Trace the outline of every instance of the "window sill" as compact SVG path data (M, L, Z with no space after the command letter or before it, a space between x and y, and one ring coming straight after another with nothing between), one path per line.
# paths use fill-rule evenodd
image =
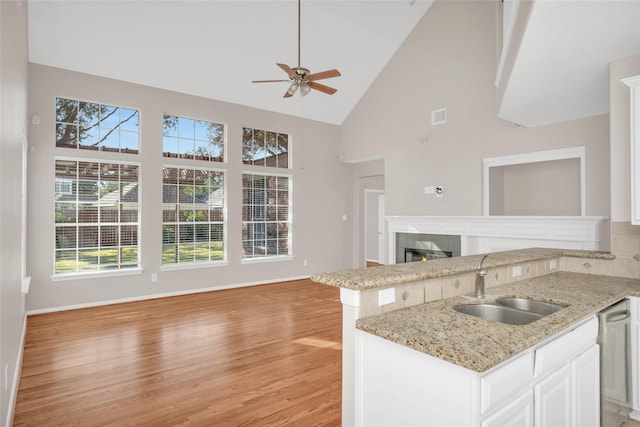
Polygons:
M172 264L166 264L161 266L160 269L162 271L172 271L177 270L196 269L212 267L221 267L230 265L228 261L212 261L210 262L196 262L192 263Z
M145 270L142 268L129 268L131 269L97 271L72 273L61 273L50 276L50 280L53 282L64 281L77 280L92 279L97 278L121 276L140 275Z
M270 262L287 261L291 261L295 258L292 256L289 255L285 256L274 256L254 258L249 258L243 259L241 260L241 264L248 264L261 263Z

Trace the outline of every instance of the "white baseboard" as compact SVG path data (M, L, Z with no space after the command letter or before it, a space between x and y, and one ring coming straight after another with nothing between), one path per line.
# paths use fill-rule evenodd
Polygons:
M633 410L629 415L630 418L635 420L640 421L640 410Z
M128 302L141 301L145 300L200 293L221 290L269 284L304 279L308 279L310 275L276 279L266 282L249 282L211 287L164 293L145 295L135 297L95 302L74 305L53 307L49 308L33 310L28 310L26 314L31 315L70 310L94 307Z
M26 312L25 314L23 322L19 349L16 360L12 385L7 410L6 427L11 427L13 423L13 418L17 393L19 385L19 381L22 364L24 346L25 344L27 319Z

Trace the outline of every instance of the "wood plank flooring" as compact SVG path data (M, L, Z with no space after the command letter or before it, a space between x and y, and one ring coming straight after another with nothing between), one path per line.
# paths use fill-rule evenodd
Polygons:
M304 280L296 281L31 316L28 320L22 370L14 415L14 426L169 426L178 425L213 426L339 426L341 417L341 308L338 289Z

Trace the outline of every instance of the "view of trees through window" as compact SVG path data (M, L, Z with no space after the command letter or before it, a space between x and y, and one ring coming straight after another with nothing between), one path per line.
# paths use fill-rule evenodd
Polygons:
M163 153L164 157L171 157L200 160L220 162L224 162L224 124L201 120L197 120L169 115L164 115L163 122Z
M54 273L69 273L139 267L138 233L139 229L138 207L139 165L114 162L98 162L61 159L55 159L55 261Z
M224 260L224 211L225 207L224 186L224 172L204 169L169 167L163 167L163 241L162 264L191 263Z
M290 183L290 177L244 173L243 178L243 207L242 224L243 258L253 258L289 255L290 241L290 230L291 220L289 199Z
M93 150L114 155L100 154L98 159L63 156L55 158L55 259L54 274L90 272L141 267L139 235L140 227L139 200L141 164L121 161L121 153L139 154L140 111L134 109L56 97L56 118L55 139L57 149ZM162 199L162 265L226 261L226 234L225 143L225 124L164 114L162 150L164 158L174 158L175 164L163 164ZM291 175L261 173L254 170L242 172L242 259L248 259L290 255L291 239ZM243 127L242 132L242 164L267 168L290 169L290 136L284 133ZM219 169L198 166L194 161L222 163Z
M248 128L243 128L243 164L281 168L289 168L289 135L270 131Z
M139 110L61 98L56 98L56 146L61 147L137 154L139 147L138 131L139 125Z

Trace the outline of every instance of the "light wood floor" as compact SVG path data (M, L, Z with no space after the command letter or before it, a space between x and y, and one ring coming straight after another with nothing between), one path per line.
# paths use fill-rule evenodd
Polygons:
M338 289L303 280L282 283L39 315L29 317L22 369L14 416L14 426L116 426L161 426L184 425L219 426L339 426L341 415L341 308Z

